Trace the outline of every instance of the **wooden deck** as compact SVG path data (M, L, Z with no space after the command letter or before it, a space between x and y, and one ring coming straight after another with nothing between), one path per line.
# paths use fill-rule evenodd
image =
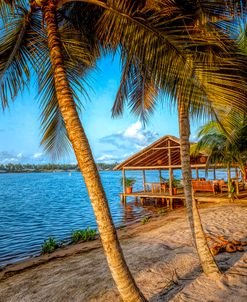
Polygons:
M172 209L173 207L173 201L175 200L179 200L183 202L185 205L185 196L183 192L179 192L175 195L170 195L166 192L167 193L163 193L157 192L158 193L150 192L138 191L140 192L133 192L129 194L125 193L121 193L120 196L122 202L126 203L128 197L131 197L138 201L140 200L141 204L145 204L146 200L151 200L153 199L156 205L159 201L160 202L168 207ZM213 202L211 203L227 202L229 201L228 194L227 192L220 193L216 194L214 194L210 192L196 192L195 197L198 203L203 202ZM238 194L237 199L246 200L247 202L247 190L243 190L245 191L242 191Z

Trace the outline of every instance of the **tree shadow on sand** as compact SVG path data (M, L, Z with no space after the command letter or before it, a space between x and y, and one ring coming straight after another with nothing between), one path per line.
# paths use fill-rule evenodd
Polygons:
M167 286L159 292L152 296L149 300L151 302L158 302L162 301L167 302L171 300L178 294L186 287L188 286L199 277L203 275L203 273L200 266L198 264L196 267L185 275L179 276L175 269L173 275L171 279L167 282ZM233 268L238 261L242 258L247 250L247 247L245 247L243 252L228 253L226 252L220 254L215 257L217 263L219 267L223 274L222 277L227 275L228 273L234 274ZM235 273L238 274L238 272Z
M165 301L169 301L173 298L186 286L187 286L203 273L202 272L199 265L197 265L193 270L182 276L179 276L175 269L171 280L168 281L168 286L153 296L148 300L151 302Z

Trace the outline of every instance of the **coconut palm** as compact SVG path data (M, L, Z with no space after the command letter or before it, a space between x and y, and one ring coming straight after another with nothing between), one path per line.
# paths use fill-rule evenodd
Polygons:
M99 46L94 39L95 35L90 27L94 21L98 21L101 12L96 9L84 6L84 15L88 17L84 25L84 34L68 21L68 17L63 9L59 10L57 0L36 0L26 5L26 1L10 1L12 5L11 9L4 9L8 6L1 2L0 12L2 16L1 23L2 28L0 32L0 80L1 90L0 94L3 108L7 107L9 99L14 99L18 92L29 85L32 72L37 72L41 99L42 114L41 119L43 134L43 144L47 150L60 154L61 146L68 146L67 134L71 143L84 179L94 211L102 244L113 277L124 301L145 301L144 297L139 290L126 264L111 217L107 201L85 132L79 119L78 110L80 103L75 90L85 91L81 78L85 75L85 71L93 66L99 54Z
M82 0L82 2L93 4L101 8L101 16L97 28L100 38L104 40L104 46L110 46L116 50L120 45L124 51L123 55L124 61L128 52L125 63L130 66L137 64L141 81L136 84L138 88L146 86L141 100L145 99L145 103L139 101L139 105L132 104L132 110L142 112L145 117L148 110L153 110L155 104L150 96L156 94L156 88L161 88L169 93L175 101L179 95L180 104L194 103L194 112L200 112L202 100L211 102L216 99L216 91L219 95L217 101L213 108L228 104L237 108L246 109L246 103L242 91L242 82L235 71L242 62L228 62L220 72L214 68L212 50L216 40L220 49L217 59L221 59L221 55L225 47L219 38L220 33L213 39L213 35L207 36L204 28L208 21L213 19L220 15L224 19L229 20L233 10L226 11L224 1L209 1L193 3L189 2L183 3L179 1L118 1ZM38 4L42 6L46 22L54 21L51 15L65 3L69 4L73 0L64 0L58 3L42 1ZM218 273L217 268L206 246L205 241L201 240L202 244L202 250L208 251L206 256L199 252L203 256L201 260L204 264L204 271L210 274ZM188 210L191 215L192 206L190 176L189 166L187 161L187 178L185 177ZM82 131L78 124L69 122L72 115L66 114L64 106L58 100L67 129L72 128ZM59 43L57 39L52 39L50 34L50 49L53 65L55 65L58 46L51 47ZM69 136L76 153L81 154L78 143L79 138L74 131L72 136ZM180 106L182 119L188 125L188 106ZM66 8L66 12L61 12L62 17L68 20L67 12L72 12L78 3ZM95 205L97 195L92 187L88 186L89 194ZM123 83L120 88L119 99L122 104L121 93L127 94ZM76 18L73 21L82 29L80 25L85 18ZM63 79L59 77L60 70L55 76L55 83L59 84ZM95 173L90 174L81 163L80 167L85 175L95 175ZM203 106L204 112L212 112L212 106ZM100 186L95 190L102 193L98 195L101 199L105 199ZM201 50L200 45L205 49L205 42L210 51L206 52ZM62 91L56 90L59 98L63 96ZM52 4L52 14L46 4ZM90 178L85 177L86 183L92 183ZM189 150L188 139L185 145L187 151ZM130 67L125 71L126 76L129 74L127 70L134 70ZM86 164L93 163L86 157ZM147 87L152 88L152 93L148 92ZM137 97L143 89L138 89ZM190 153L182 151L184 156ZM62 129L62 123L60 117L59 122ZM44 12L45 7L49 14ZM35 5L35 10L40 8ZM197 18L191 18L196 14ZM182 162L184 168L186 162ZM25 81L20 84L25 85ZM70 96L66 94L66 99ZM188 130L184 137L188 135ZM190 221L193 222L192 215ZM147 82L152 79L151 83Z
M246 137L246 126L242 125L239 129L234 128L230 137L217 121L211 121L202 127L198 133L198 141L191 150L193 154L197 154L200 152L204 152L208 155L207 164L208 167L211 164L221 164L227 168L228 182L228 190L230 194L233 188L231 180L230 171L231 166L237 164L241 171L244 179L245 179L246 175L245 169L246 159L246 141L244 140Z
M234 51L234 43L222 32L225 27L223 22L213 23L214 18L230 20L230 14L223 5L220 10L215 3L204 2L204 7L199 3L168 1L148 1L148 5L140 12L134 26L130 20L125 21L123 26L120 18L109 18L110 14L116 14L112 11L105 13L100 32L101 37L114 48L121 46L124 66L121 83L113 109L113 115L117 115L122 113L126 101L133 112L147 119L149 112L154 111L156 101L154 97L160 89L170 96L170 100L178 102L181 146L181 154L184 188L189 218L200 260L205 273L212 276L219 276L220 272L208 247L202 228L197 208L192 195L190 161L190 149L189 138L190 134L189 113L196 115L203 113L217 115L218 118L226 113L221 108L231 107L245 112L246 98L243 88L243 81L239 73L244 67L243 61L232 57L230 53ZM126 4L118 2L118 8L127 13L130 9ZM122 37L112 30L124 27ZM108 32L104 32L104 28L109 28ZM137 13L133 11L132 17Z
M203 269L206 274L213 276L218 276L220 272L209 250L202 228L198 211L195 202L192 197L191 176L189 161L189 111L192 107L195 116L203 112L207 114L217 114L218 118L223 113L221 107L227 105L240 110L246 110L245 95L243 91L243 81L238 71L244 70L245 60L232 60L230 54L232 47L227 38L222 39L222 34L233 14L233 5L235 13L239 11L239 4L237 0L227 7L224 1L197 3L174 1L113 1L87 0L86 2L95 4L103 8L104 10L97 28L98 34L105 46L117 50L120 46L124 63L123 76L114 108L118 113L122 113L123 101L129 93L133 101L128 105L145 120L150 112L154 111L155 103L154 97L159 88L169 93L173 101L179 100L180 127L182 164L185 192L190 223ZM75 1L69 0L64 0L63 3L69 3ZM128 77L134 80L127 81ZM211 29L206 31L206 26ZM220 22L212 23L220 19Z

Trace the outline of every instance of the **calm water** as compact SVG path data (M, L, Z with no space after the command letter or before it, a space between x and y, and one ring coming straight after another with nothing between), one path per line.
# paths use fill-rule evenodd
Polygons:
M81 174L75 172L70 175L65 173L41 173L19 174L0 174L0 266L19 261L32 256L39 255L43 241L52 235L59 240L68 240L73 230L86 228L87 227L96 228L96 224L93 212ZM106 191L113 219L116 226L123 225L138 220L152 210L148 207L143 208L139 205L132 202L125 207L120 201L119 194L122 190L120 181L121 177L121 172L100 172L103 185ZM137 181L134 189L142 188L142 174L139 172L130 172L126 175L135 177ZM151 171L147 173L147 181L159 181L158 171ZM175 176L180 177L180 171L175 171ZM163 173L163 177L167 177L167 173ZM201 178L205 173L201 173Z
M96 224L93 212L81 174L74 172L70 177L69 173L46 173L14 174L0 174L0 267L8 263L15 262L40 253L41 246L44 240L51 236L61 240L68 240L73 230L89 227L96 228ZM109 202L111 211L115 225L118 226L140 219L148 211L141 207L136 206L132 203L126 207L122 205L118 194L122 191L121 184L121 172L112 172L101 172L101 177ZM137 180L135 187L137 188L142 184L141 174L136 172L128 175L134 175Z

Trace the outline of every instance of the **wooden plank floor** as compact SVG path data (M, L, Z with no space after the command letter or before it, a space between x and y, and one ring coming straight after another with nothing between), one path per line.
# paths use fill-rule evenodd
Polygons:
M127 197L132 197L136 199L148 199L155 198L174 200L174 199L185 200L185 196L183 192L179 192L175 195L170 196L168 192L163 193L165 192L160 193L158 192L152 193L154 192L148 192L140 191L138 192L133 192L129 194L125 193L120 193L121 200L125 202ZM227 192L220 193L216 194L214 194L211 192L196 192L195 197L198 202L225 202L229 201L228 194ZM247 190L246 190L239 192L238 199L247 199Z

